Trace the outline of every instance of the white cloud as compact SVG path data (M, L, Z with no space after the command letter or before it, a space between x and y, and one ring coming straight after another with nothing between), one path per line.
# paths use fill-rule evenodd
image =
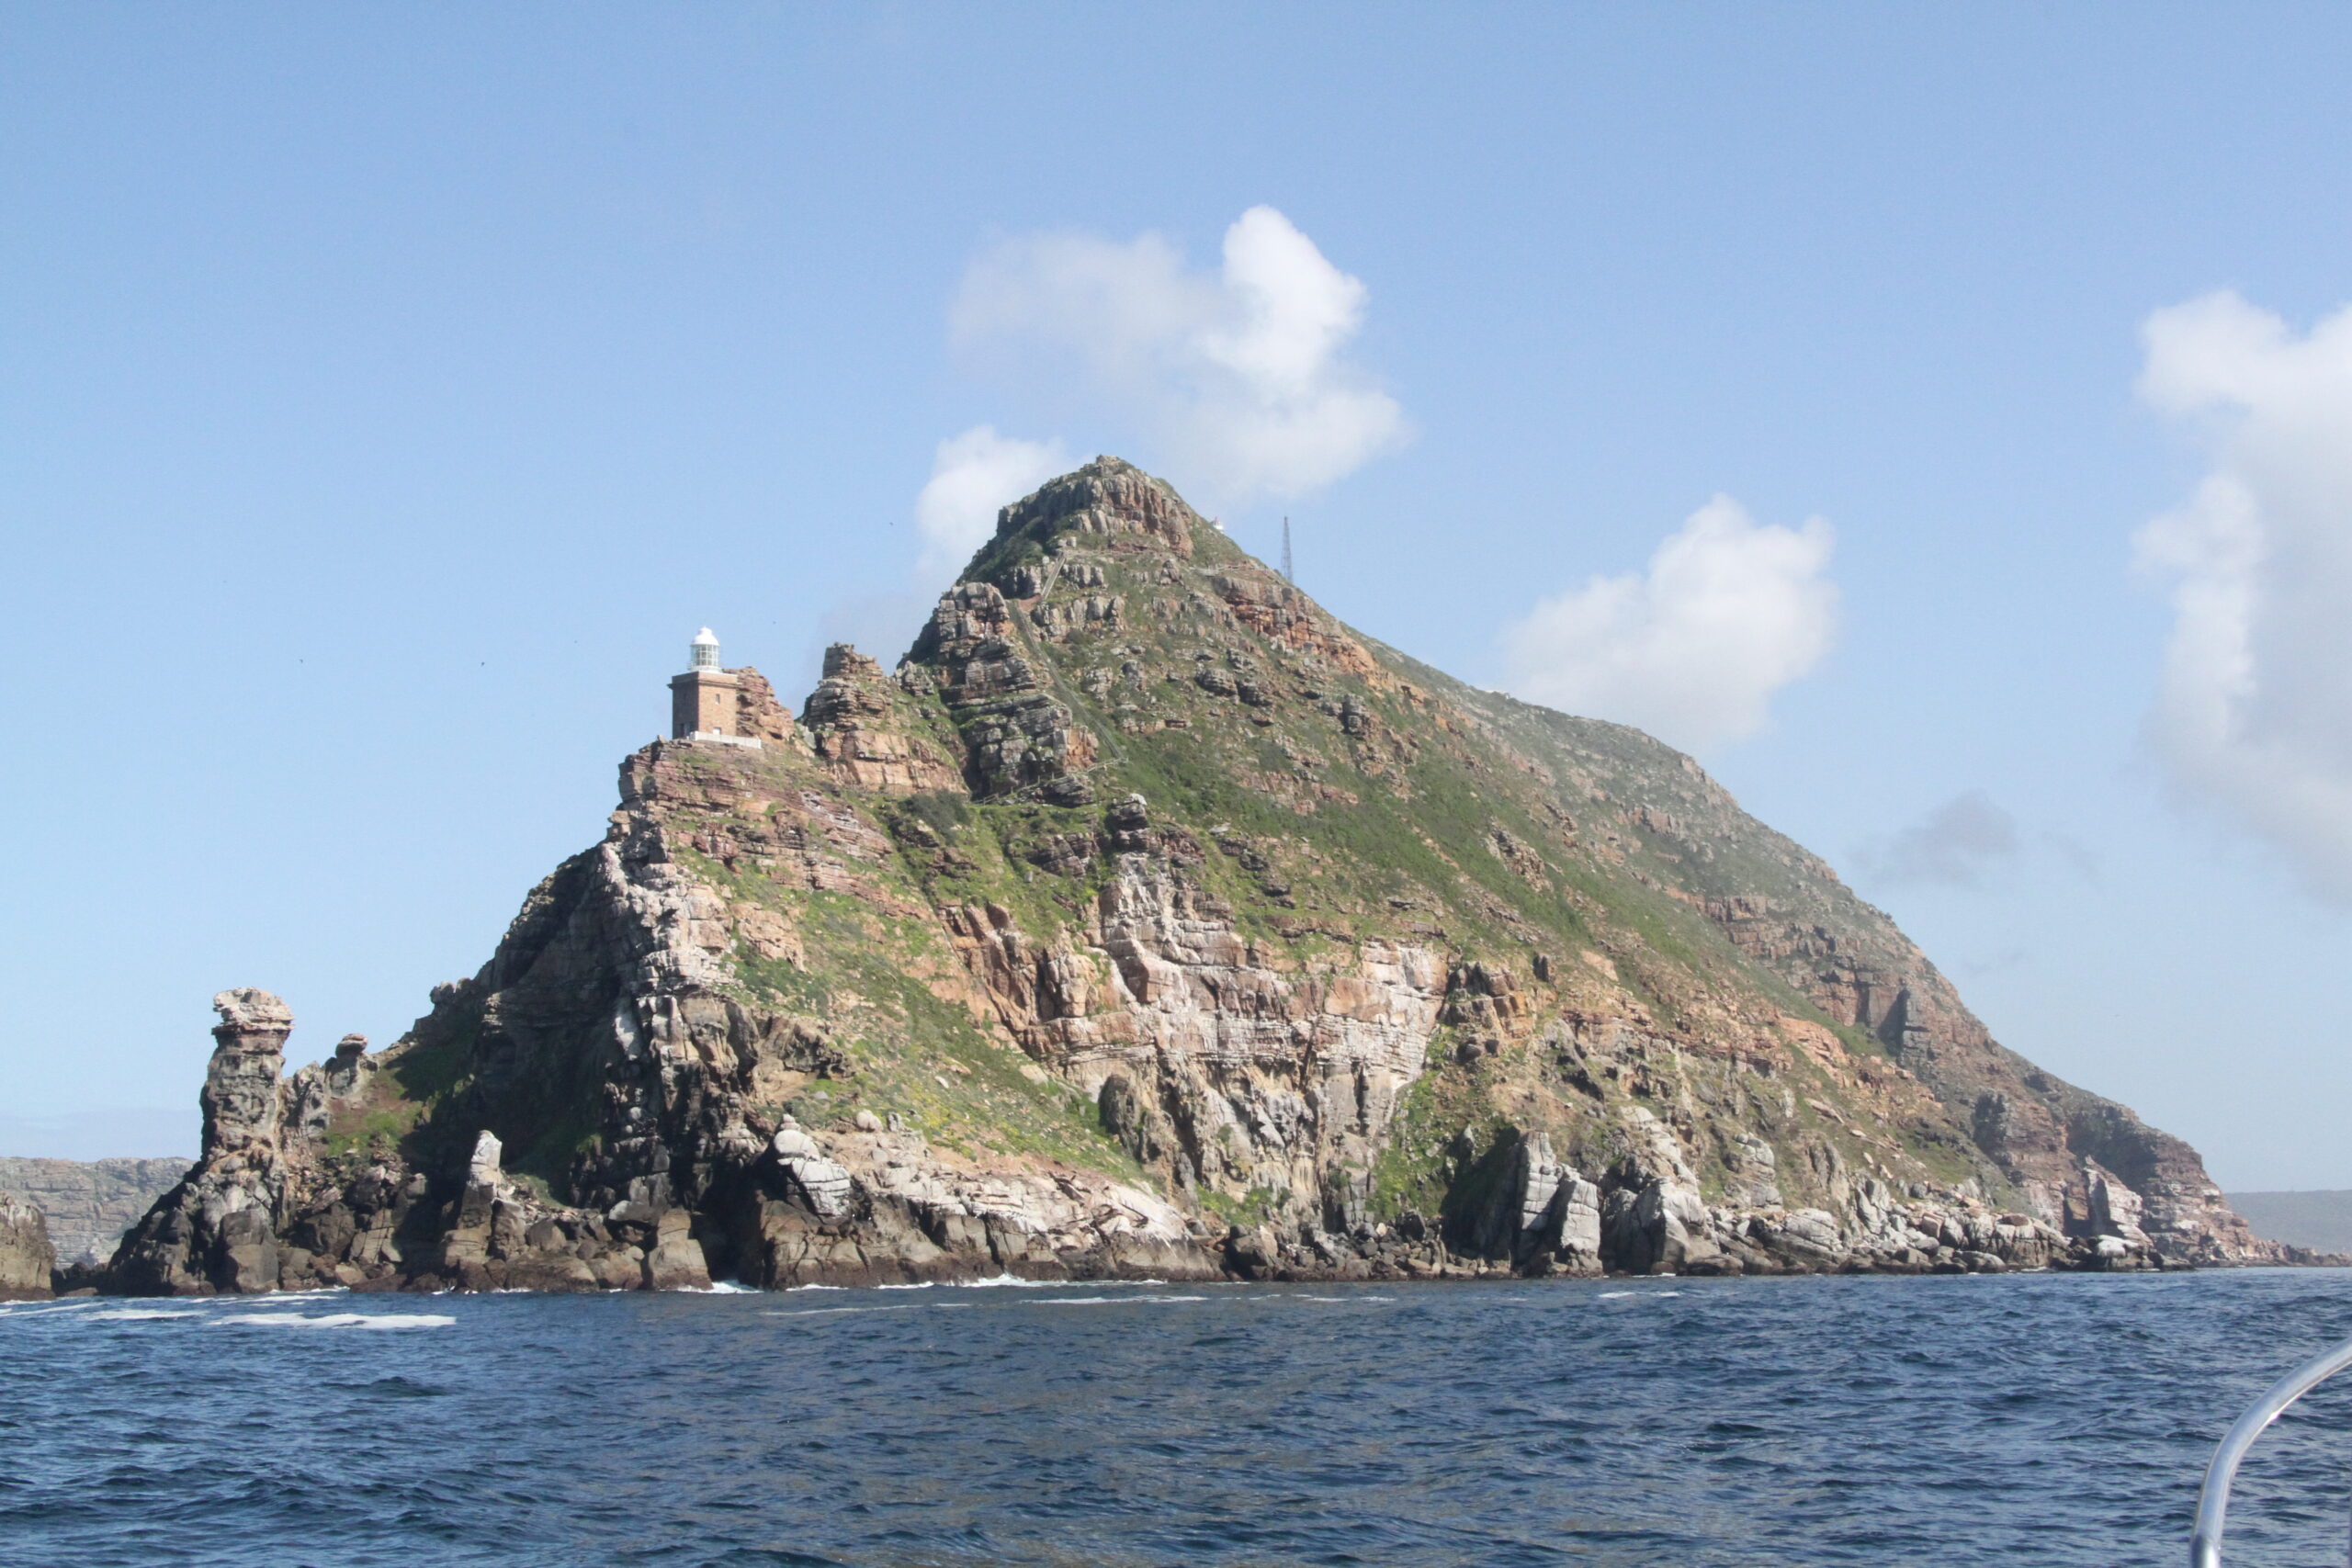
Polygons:
M2210 469L2184 506L2144 525L2134 539L2139 567L2171 583L2174 622L2149 732L2188 795L2220 806L2285 852L2308 887L2332 901L2352 903L2352 310L2340 310L2301 337L2278 317L2224 291L2154 312L2143 327L2147 357L2138 389L2143 400L2187 426L2208 449Z
M1980 788L1962 792L1896 832L1863 844L1855 855L1856 869L1864 881L1891 887L1927 885L1972 889L1984 886L1993 874L2027 863L2029 857L2059 863L2095 886L2101 882L2101 861L2093 850L2064 833L2045 829L2027 833L2013 815Z
M1962 887L1981 886L1985 873L1995 864L2016 859L2023 844L2016 818L1982 790L1968 790L1885 840L1866 847L1859 858L1861 872L1868 880L1891 886L1927 884Z
M1593 579L1579 590L1545 600L1502 633L1512 690L1526 698L1570 712L1633 724L1684 748L1702 749L1753 734L1765 725L1772 694L1818 664L1834 639L1838 593L1825 573L1834 545L1833 530L1818 517L1795 529L1758 525L1734 500L1718 494L1658 547L1645 574Z
M919 578L934 582L953 576L994 533L999 509L1023 497L1046 480L1075 466L1058 444L1007 437L983 423L938 444L932 474L916 500L915 515L923 547L916 569Z
M1042 349L1056 371L1075 363L1091 391L1107 397L1137 421L1179 483L1225 501L1297 494L1331 483L1408 437L1403 410L1345 355L1362 324L1368 294L1363 282L1340 271L1279 211L1262 205L1246 211L1225 233L1221 267L1214 274L1193 269L1167 239L1149 232L1125 244L1075 231L1034 234L1008 240L970 266L951 315L959 344L1021 354Z

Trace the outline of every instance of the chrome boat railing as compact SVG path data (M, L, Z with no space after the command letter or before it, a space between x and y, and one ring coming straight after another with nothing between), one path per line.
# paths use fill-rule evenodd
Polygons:
M2210 1462L2199 1495L2190 1551L2191 1568L2218 1568L2230 1488L2241 1461L2254 1442L2286 1408L2314 1386L2352 1363L2352 1341L2311 1359L2278 1381L2230 1427Z

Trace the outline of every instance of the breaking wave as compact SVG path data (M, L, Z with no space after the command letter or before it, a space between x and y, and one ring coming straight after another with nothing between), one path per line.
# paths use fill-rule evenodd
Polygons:
M340 1313L314 1316L283 1314L230 1316L214 1320L218 1325L320 1328L354 1328L368 1330L391 1330L451 1326L458 1321L455 1315L440 1314L373 1314L355 1313Z

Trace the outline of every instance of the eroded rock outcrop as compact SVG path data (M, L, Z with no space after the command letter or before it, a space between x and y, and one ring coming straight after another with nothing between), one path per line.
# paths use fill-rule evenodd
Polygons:
M892 1283L1010 1274L1037 1278L1202 1278L1217 1272L1193 1224L1174 1206L1143 1190L1091 1172L972 1160L934 1149L917 1133L857 1129L819 1139L793 1123L777 1131L770 1158L745 1193L746 1277L776 1288L806 1283Z
M267 1292L278 1288L278 1239L286 1173L279 1143L283 1124L280 1089L285 1041L293 1025L292 1012L275 996L254 987L241 987L216 995L215 1046L202 1092L202 1155L183 1182L164 1197L123 1243L112 1267L122 1288L137 1292L195 1294Z
M961 791L961 770L951 743L944 743L899 682L885 673L878 663L846 644L833 644L825 651L820 682L804 706L802 721L817 755L861 789L881 795L910 795L929 791Z
M0 1301L42 1300L51 1297L56 1258L40 1208L12 1193L0 1191Z
M1439 1009L1443 961L1420 946L1373 941L1333 954L1310 971L1278 962L1237 930L1230 911L1181 871L1198 847L1151 835L1145 803L1130 797L1106 812L1102 840L1113 866L1086 922L1062 944L1040 951L999 907L945 910L947 928L1008 1030L1030 1055L1100 1105L1106 1123L1136 1161L1165 1173L1180 1190L1266 1190L1319 1202L1325 1172L1374 1160L1402 1091L1419 1076Z

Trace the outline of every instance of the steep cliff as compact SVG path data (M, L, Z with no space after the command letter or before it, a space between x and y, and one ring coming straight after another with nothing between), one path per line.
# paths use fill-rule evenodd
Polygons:
M122 1235L139 1221L159 1196L172 1189L188 1170L190 1162L184 1158L107 1158L92 1161L0 1156L0 1190L15 1192L42 1210L60 1265L104 1263L116 1249Z
M801 717L760 747L664 740L628 758L608 835L539 885L480 975L446 987L402 1041L277 1079L284 1008L259 992L223 995L201 1163L125 1243L115 1273L127 1290L251 1290L319 1282L564 1288L913 1280L980 1274L1239 1276L2141 1267L2284 1257L2249 1235L2186 1145L2000 1048L1920 953L1815 857L1751 819L1690 760L1634 731L1479 693L1349 630L1137 469L1105 457L1016 504L894 671L837 648Z

